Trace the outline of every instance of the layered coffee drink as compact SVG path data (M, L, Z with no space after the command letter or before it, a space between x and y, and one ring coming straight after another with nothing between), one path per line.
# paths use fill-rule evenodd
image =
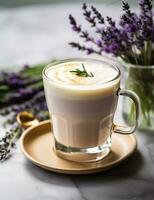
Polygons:
M95 156L90 158L90 160L97 160L97 156L103 149L109 152L110 142L110 137L112 129L113 119L117 104L118 97L117 92L119 88L120 81L119 74L119 69L105 62L94 60L79 59L75 60L70 60L53 65L55 66L49 65L44 72L44 81L45 93L47 102L53 125L53 130L55 141L55 148L63 153L63 157L67 157L69 159L68 153L74 153L74 160L79 159L82 161L82 153L95 154ZM79 157L77 154L80 152Z

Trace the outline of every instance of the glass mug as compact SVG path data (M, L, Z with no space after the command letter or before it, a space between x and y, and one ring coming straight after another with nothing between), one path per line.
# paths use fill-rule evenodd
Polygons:
M138 126L139 110L139 100L137 96L134 92L120 88L120 71L118 67L103 61L92 59L77 58L79 59L68 59L56 63L52 63L45 67L43 71L43 79L46 99L49 111L52 121L54 140L53 148L57 155L65 159L81 162L97 161L107 156L110 151L112 143L112 133L118 133L126 135L134 132ZM63 82L59 81L59 77L55 79L50 74L54 74L57 69L63 66L66 66L66 70L72 65L78 66L85 65L88 72L88 65L96 65L108 70L114 71L115 76L108 81L104 83L92 86L90 85L79 86L75 84L70 84L66 81ZM135 105L136 117L133 127L126 127L115 125L113 122L114 115L116 110L119 95L130 97L132 99ZM87 77L80 78L87 81ZM70 76L78 76L74 74ZM71 73L69 70L67 74Z

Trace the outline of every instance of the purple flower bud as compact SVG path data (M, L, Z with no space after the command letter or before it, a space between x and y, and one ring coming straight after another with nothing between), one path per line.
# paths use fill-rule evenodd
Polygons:
M86 50L88 55L93 53L94 52L92 48L87 48Z
M96 42L99 47L103 47L103 44L101 40L97 40Z
M115 43L108 45L105 47L105 51L106 53L117 54L118 49L119 45Z
M125 26L124 27L126 32L128 32L132 33L136 32L137 29L135 25L133 24L125 24Z

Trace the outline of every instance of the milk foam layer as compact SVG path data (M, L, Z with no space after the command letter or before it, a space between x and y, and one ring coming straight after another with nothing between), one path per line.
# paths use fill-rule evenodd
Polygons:
M111 67L106 63L101 64L97 63L79 62L72 62L74 63L69 62L64 64L59 64L54 67L50 67L46 72L47 77L56 82L57 83L65 85L80 87L82 87L86 86L86 87L90 86L90 87L94 86L101 85L110 81L114 79L117 75L118 74L116 70ZM77 69L81 69L79 70L83 71L83 68L82 63L89 75L90 71L94 76L95 77L83 77L76 75L76 73L69 71L74 71Z

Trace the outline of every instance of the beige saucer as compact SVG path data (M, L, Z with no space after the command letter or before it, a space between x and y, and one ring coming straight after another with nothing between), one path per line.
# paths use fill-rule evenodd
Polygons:
M83 163L68 161L58 157L54 152L52 147L52 143L53 139L51 129L51 125L49 120L42 122L38 125L27 129L23 134L20 141L21 150L28 159L38 166L45 169L56 172L60 173L71 174L85 174L98 172L107 170L117 165L122 161L132 154L136 148L137 143L134 135L122 135L114 133L113 132L112 139L112 144L111 151L107 157L102 160L97 162Z

